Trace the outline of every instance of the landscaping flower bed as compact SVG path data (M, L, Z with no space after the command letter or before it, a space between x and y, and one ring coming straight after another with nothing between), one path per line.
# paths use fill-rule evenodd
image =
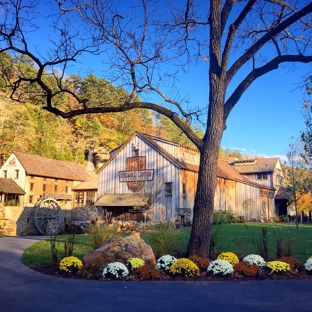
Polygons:
M292 257L286 257L271 261L266 262L263 258L258 255L249 255L241 259L231 252L227 252L219 255L217 259L212 261L194 255L188 258L165 255L158 259L156 266L146 265L142 259L136 258L130 258L126 264L115 262L108 264L106 268L101 268L93 266L89 267L83 267L77 258L71 257L63 258L59 266L48 266L34 269L42 273L61 277L74 278L96 279L106 281L122 280L125 281L135 281L146 280L155 281L159 280L178 281L198 281L237 280L290 279L312 279L312 258L310 258L304 263Z

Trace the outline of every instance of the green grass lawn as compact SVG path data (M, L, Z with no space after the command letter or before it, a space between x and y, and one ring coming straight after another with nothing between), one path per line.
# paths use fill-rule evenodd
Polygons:
M262 233L262 227L266 227L267 233L269 252L270 259L276 259L276 243L277 239L282 238L284 244L290 244L292 251L292 256L304 262L312 255L312 225L299 225L299 230L297 231L295 225L290 225L286 223L273 224L269 223L248 223L246 224L239 223L235 224L213 225L213 231L217 231L216 238L216 251L219 253L227 251L231 251L240 256L243 256L252 253L258 253L256 245ZM30 267L42 266L51 264L52 258L51 254L50 240L43 240L26 249L21 260ZM91 242L89 234L80 234L75 237L74 251L73 254L82 260L83 255L91 251ZM180 242L180 251L185 253L187 246L190 234L190 228L184 228L176 232ZM58 257L60 262L64 254L64 242L68 240L69 235L59 235L57 238ZM149 244L149 233L142 233L141 238Z
M242 224L231 224L217 225L213 226L213 230L218 232L216 241L217 251L222 252L227 251L231 251L239 255L244 255L252 253L258 253L257 244L259 241L262 234L262 227L267 228L267 233L269 256L270 259L276 259L277 241L279 238L283 239L283 244L289 244L291 247L293 257L304 262L312 255L312 225L299 225L299 230L297 231L295 225L290 225L286 223L273 224L271 223L252 223Z

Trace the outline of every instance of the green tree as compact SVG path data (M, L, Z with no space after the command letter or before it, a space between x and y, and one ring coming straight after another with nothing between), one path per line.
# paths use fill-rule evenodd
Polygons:
M150 133L152 126L152 117L149 111L140 109L136 109L131 111L123 113L111 113L104 116L95 114L72 117L72 123L76 136L85 138L84 144L87 145L91 142L98 144L104 144L111 148L115 148L126 141L136 131L146 132ZM103 78L99 78L92 74L83 78L77 75L71 75L68 79L72 89L83 99L87 99L88 106L93 107L112 106L112 107L125 100L129 95L122 87L118 88ZM75 105L71 109L77 108Z
M156 135L163 138L188 147L196 148L196 146L190 140L182 130L178 127L168 118L160 114L155 114L154 113L156 122L155 125L155 130L154 130ZM199 137L203 137L203 133L201 129L197 126L194 126L194 131Z
M0 29L0 52L17 52L32 59L38 69L36 79L30 79L21 75L12 84L13 89L12 98L18 98L20 82L36 84L40 85L46 97L46 110L67 119L81 114L110 113L124 112L139 108L152 110L169 118L179 127L199 150L201 155L191 234L188 249L188 253L208 257L213 215L215 190L217 182L217 166L220 142L229 115L244 93L253 82L283 64L290 63L308 63L312 61L310 41L312 3L300 1L292 3L275 0L254 0L242 1L228 0L171 2L167 6L161 1L128 2L123 5L111 0L73 0L68 4L57 0L46 5L45 25L53 28L46 33L53 35L53 42L44 56L29 47L26 38L36 30L36 19L40 19L35 2L24 7L21 0L5 1L6 13ZM81 97L68 86L62 84L58 91L54 91L46 85L43 78L45 70L49 74L51 68L62 65L62 72L72 63L86 58L88 53L100 53L110 70L110 80L127 89L128 95L121 101L112 106L111 103L95 107L88 104L88 99ZM186 73L188 68L199 63L207 68L207 85L209 90L207 103L189 105L188 99L179 93L187 91L179 87L178 75ZM60 92L65 92L76 100L76 109L63 110L54 103L54 96ZM200 120L205 126L203 138L198 137L190 125ZM24 13L27 9L27 18L32 23L20 22L20 17ZM160 99L149 102L151 92Z
M219 154L219 158L226 160L230 160L234 158L236 160L243 160L244 158L242 154L236 149L224 148L221 145L220 147Z
M0 54L0 91L2 92L9 91L8 86L13 76L13 60L10 54L6 52L4 52Z

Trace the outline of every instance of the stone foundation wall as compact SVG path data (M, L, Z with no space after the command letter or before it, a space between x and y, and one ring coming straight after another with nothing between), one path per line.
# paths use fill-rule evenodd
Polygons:
M0 207L0 234L10 236L33 235L42 235L36 228L34 216L35 216L35 207ZM80 222L90 223L98 220L103 217L98 212L96 207L87 208L81 207L70 209L62 209L62 218L58 233L62 233L66 230L68 230L71 223ZM183 225L190 225L192 218L192 209L180 208L178 211L179 222ZM45 233L48 235L51 233Z
M177 211L178 215L180 218L180 222L185 225L190 225L192 222L193 214L193 210L189 208L178 208Z
M35 216L35 207L22 207L8 206L4 207L0 206L0 234L10 236L33 235L39 235L41 234L36 228L34 216ZM60 233L64 232L67 227L67 224L72 221L91 221L97 218L96 208L91 209L89 208L76 208L72 209L62 209L62 219L59 230Z

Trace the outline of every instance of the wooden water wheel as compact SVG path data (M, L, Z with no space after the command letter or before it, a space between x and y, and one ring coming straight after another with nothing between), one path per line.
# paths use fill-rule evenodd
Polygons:
M54 198L46 198L38 201L34 207L35 209L35 214L34 219L36 228L41 234L45 235L49 235L54 233L58 233L59 228L62 220L62 213L61 208L58 203Z

